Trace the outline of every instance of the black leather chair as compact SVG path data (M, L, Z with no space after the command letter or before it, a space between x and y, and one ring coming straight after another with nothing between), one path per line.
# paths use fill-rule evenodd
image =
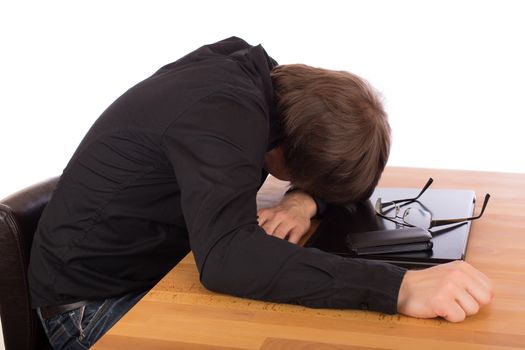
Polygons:
M34 185L18 192L0 201L0 314L6 350L20 350L51 349L36 312L31 309L27 277L27 270L31 245L38 221L45 206L48 202L58 181L58 177Z

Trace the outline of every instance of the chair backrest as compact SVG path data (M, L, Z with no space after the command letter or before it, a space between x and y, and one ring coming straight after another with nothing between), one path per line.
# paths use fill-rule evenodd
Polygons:
M48 202L57 183L58 177L33 185L6 198L0 202L0 314L6 350L17 349L42 349L49 348L49 343L36 313L31 307L27 276L30 249L38 222L44 208Z

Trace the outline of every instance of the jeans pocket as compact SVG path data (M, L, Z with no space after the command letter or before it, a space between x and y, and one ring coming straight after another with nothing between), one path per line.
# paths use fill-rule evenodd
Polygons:
M83 306L79 308L71 311L67 313L70 318L71 321L78 331L81 336L83 332L82 322L85 306Z
M80 342L86 340L87 343L92 343L92 341L98 339L98 337L96 334L92 334L93 332L104 328L103 325L106 321L107 315L107 311L111 305L111 299L107 299L100 302L92 302L85 305L81 319L79 324L81 328L81 334L79 338Z

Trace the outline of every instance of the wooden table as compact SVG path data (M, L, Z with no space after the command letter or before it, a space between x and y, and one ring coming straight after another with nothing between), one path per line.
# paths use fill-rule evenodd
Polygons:
M495 285L495 298L491 304L461 323L453 324L440 319L417 319L396 315L387 315L368 311L316 309L236 298L207 291L199 282L197 270L192 255L188 255L96 344L95 349L329 349L525 349L525 174L518 174L402 168L387 168L379 186L386 187L420 187L430 175L434 178L433 188L461 188L474 189L479 198L489 191L492 197L484 217L473 224L466 260L488 275ZM260 199L264 206L276 200L283 194L283 184L274 180L260 192Z

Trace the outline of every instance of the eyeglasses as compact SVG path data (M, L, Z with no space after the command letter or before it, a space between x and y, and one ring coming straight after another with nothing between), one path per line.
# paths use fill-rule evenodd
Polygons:
M467 218L445 219L434 220L431 213L429 211L414 207L410 207L402 211L401 207L417 201L433 182L432 178L429 179L423 188L417 196L413 198L395 200L383 203L381 202L381 198L378 198L375 205L375 211L378 216L401 225L429 229L433 227L459 223L479 219L483 214L490 198L490 194L486 194L484 200L481 211L479 215ZM393 209L394 209L394 213L390 214L387 213Z

